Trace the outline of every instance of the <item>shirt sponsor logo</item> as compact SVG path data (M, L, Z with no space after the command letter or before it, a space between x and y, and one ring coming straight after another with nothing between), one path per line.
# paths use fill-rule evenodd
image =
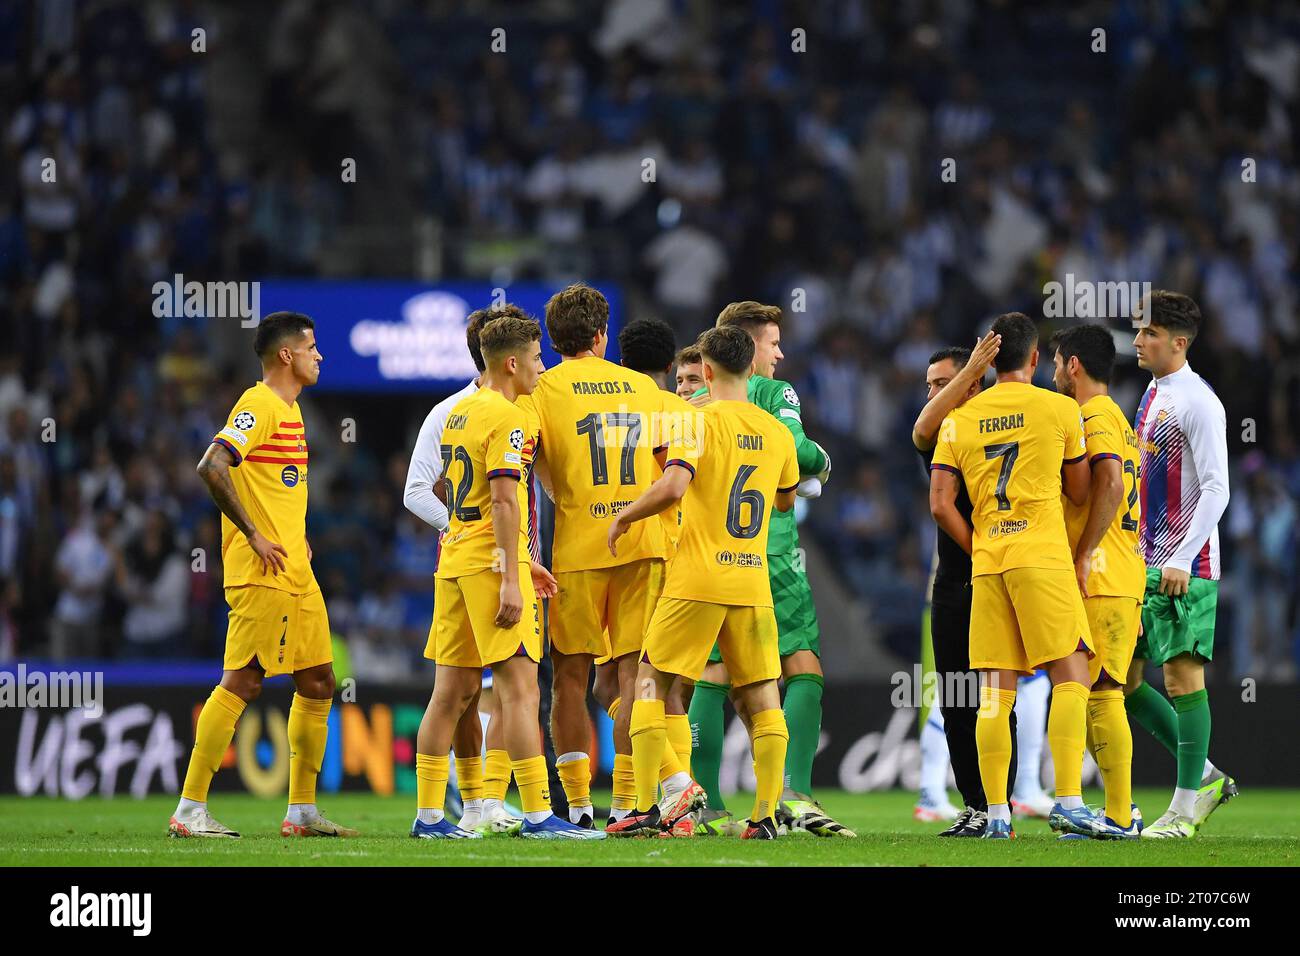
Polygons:
M731 567L760 568L764 567L763 557L757 553L747 552L733 552L729 550L721 550L714 555L717 563L725 567Z
M294 487L299 481L299 471L296 465L291 464L285 466L281 473L281 479L284 484L289 487Z
M609 515L609 508L604 502L594 502L589 507L589 512L593 518L602 519Z

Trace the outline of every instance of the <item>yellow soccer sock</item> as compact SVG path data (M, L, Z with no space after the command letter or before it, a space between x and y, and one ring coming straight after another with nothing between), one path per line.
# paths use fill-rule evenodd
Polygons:
M1106 815L1121 827L1128 828L1131 824L1132 789L1131 778L1133 742L1122 690L1116 688L1102 691L1092 690L1088 704L1088 727L1094 756L1101 771L1106 795L1105 803Z
M307 698L295 693L292 701L287 727L290 754L289 767L289 804L314 804L316 800L316 784L326 747L328 732L328 717L332 702L330 698L322 699Z
M483 796L485 800L504 801L509 786L511 775L511 763L508 754L505 750L488 750L485 755L483 775Z
M443 810L450 766L448 754L430 755L417 753L416 760L417 792L417 810Z
M466 757L456 756L455 765L458 788L463 801L484 799L484 772L483 759L480 754Z
M590 782L591 776L589 756L585 753L574 752L557 757L556 770L566 796L568 804L573 807L590 807L592 803L590 793Z
M201 711L195 730L195 740L182 791L183 798L199 802L206 802L212 778L218 770L232 739L236 724L246 705L240 697L218 685L213 690Z
M784 768L789 736L784 714L780 708L774 708L754 715L751 722L751 740L754 756L756 782L755 803L749 820L756 822L773 815L780 799L784 781Z
M690 763L692 747L692 737L689 720L686 715L666 715L666 724L669 746L677 757L683 771L690 775Z
M664 761L664 752L668 750L664 706L663 700L638 700L633 703L630 730L633 751L632 755L636 788L636 808L638 812L647 812L655 805L658 792L659 770Z
M629 811L635 809L637 796L633 758L630 754L615 754L613 774L613 786L611 802L612 809Z
M526 813L538 813L550 810L550 799L548 783L548 775L545 756L540 755L512 762L512 769L520 797L522 809Z
M980 706L976 722L976 739L981 780L989 806L1008 804L1007 790L1008 775L1012 753L1012 741L1010 717L1014 707L1016 693L1014 689L1002 690L983 685L980 689Z
M668 718L664 716L664 745L661 757L658 779L661 783L667 780L676 774L684 772L684 768L671 744L668 736L667 723Z
M1086 736L1089 689L1077 682L1067 681L1054 685L1047 727L1047 739L1054 766L1057 798L1082 796L1082 762Z

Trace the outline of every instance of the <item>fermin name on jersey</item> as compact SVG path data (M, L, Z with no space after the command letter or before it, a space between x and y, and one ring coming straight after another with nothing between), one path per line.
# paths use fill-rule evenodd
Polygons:
M621 382L603 381L596 382L578 381L571 383L574 395L597 395L635 393L631 382L625 380Z
M744 450L763 450L763 435L741 434L737 434L737 448Z
M450 414L444 427L447 429L464 429L468 423L468 415L464 413L458 414Z
M980 419L979 426L980 433L999 432L1024 427L1024 413Z

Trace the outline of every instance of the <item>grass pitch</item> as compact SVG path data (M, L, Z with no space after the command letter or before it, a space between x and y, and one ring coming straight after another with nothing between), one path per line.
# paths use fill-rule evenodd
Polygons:
M217 795L211 804L218 819L245 834L240 840L172 840L165 836L175 797L69 801L44 798L0 798L0 866L564 866L965 866L1300 866L1300 816L1295 810L1300 793L1293 790L1244 790L1240 797L1219 808L1196 838L1190 841L1058 842L1043 820L1016 820L1017 840L1008 843L934 838L940 827L911 820L914 795L900 791L859 795L827 790L820 795L828 811L861 834L857 839L821 839L802 834L766 844L719 837L684 840L610 839L598 842L532 841L502 837L471 841L412 841L407 834L413 814L413 796L328 795L321 802L329 817L362 830L363 836L353 840L284 839L277 835L285 804L247 796ZM1142 790L1135 795L1148 820L1154 820L1168 803L1168 791ZM731 809L748 808L749 798L736 796Z

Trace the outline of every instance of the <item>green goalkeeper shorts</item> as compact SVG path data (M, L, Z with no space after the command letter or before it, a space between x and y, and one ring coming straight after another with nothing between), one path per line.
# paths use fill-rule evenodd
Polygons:
M797 550L786 554L767 556L774 611L778 626L780 656L785 657L802 650L807 650L820 657L819 631L816 611L802 556ZM710 663L720 663L722 658L715 642L709 658Z
M1182 597L1172 598L1158 592L1161 579L1161 568L1148 568L1144 604L1142 610L1143 635L1139 637L1135 656L1160 665L1182 654L1193 654L1207 661L1212 660L1219 585L1217 581L1194 577L1190 579L1188 593Z

